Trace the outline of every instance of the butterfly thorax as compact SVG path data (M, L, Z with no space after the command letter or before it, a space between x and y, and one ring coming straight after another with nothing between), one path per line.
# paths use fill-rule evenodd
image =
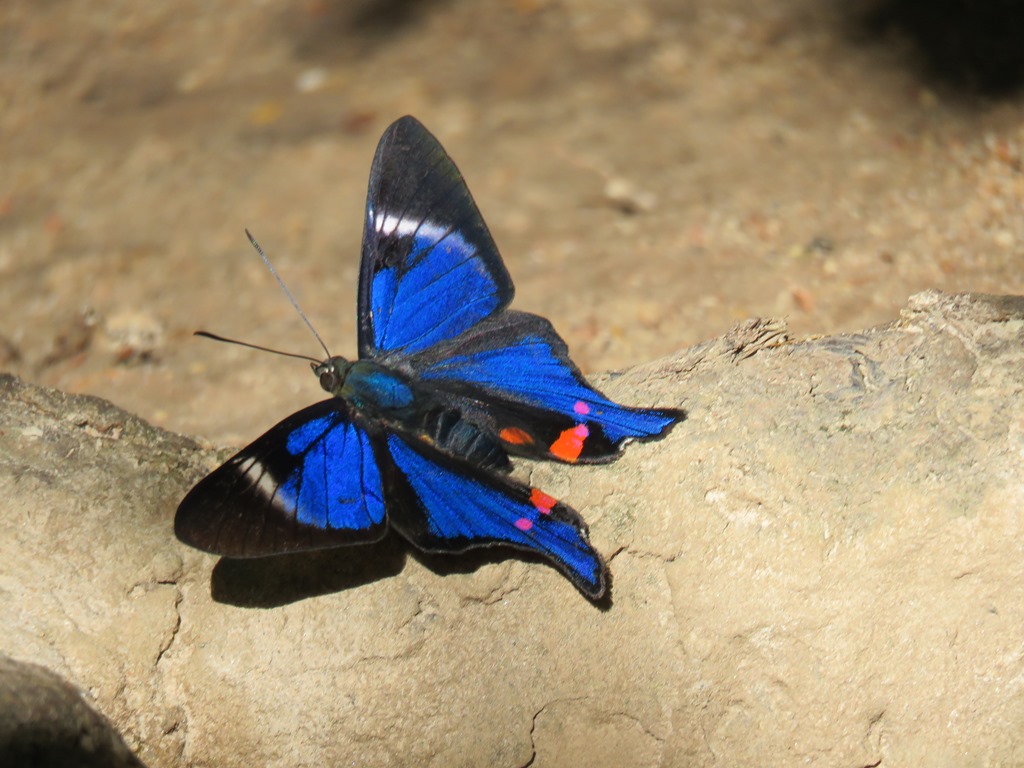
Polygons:
M460 411L446 406L428 389L420 386L400 372L371 360L350 361L342 357L333 357L313 367L324 390L348 402L362 415L373 421L387 424L390 428L418 438L450 455L487 468L507 470L510 466L508 456L498 439L487 430L465 418Z
M411 384L405 377L389 368L368 360L350 361L342 357L333 357L312 368L319 378L321 386L325 391L350 403L367 416L399 420L415 407L415 398Z

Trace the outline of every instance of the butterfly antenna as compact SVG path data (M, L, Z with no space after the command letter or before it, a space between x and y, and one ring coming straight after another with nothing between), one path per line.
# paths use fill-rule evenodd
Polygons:
M221 336L201 330L195 331L193 335L211 339L216 341L233 344L274 354L302 359L317 363L323 362L313 357L295 353L287 352Z
M278 274L262 248L247 228L245 233L252 245L260 256L264 263L294 307L298 314L309 328L329 358L331 354L309 319L303 311L292 294ZM218 338L204 332L199 334L214 338ZM262 348L247 344L242 345L260 349ZM233 341L226 339L218 339L224 341ZM298 357L306 357L299 355L291 355ZM276 350L265 350L273 352Z

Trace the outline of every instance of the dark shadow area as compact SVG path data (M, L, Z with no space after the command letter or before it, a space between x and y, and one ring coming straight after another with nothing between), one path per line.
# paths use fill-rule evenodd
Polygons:
M251 559L222 558L214 567L211 576L211 595L215 602L247 608L274 608L308 598L353 589L400 574L409 555L439 576L469 574L488 564L496 564L513 558L545 568L551 567L546 559L528 552L508 547L486 547L459 554L424 553L411 547L398 535L388 535L381 542ZM610 610L612 604L609 574L609 586L601 600L594 601L579 594L602 611Z
M291 8L284 20L284 28L293 41L294 53L297 58L308 60L354 60L360 58L368 48L399 42L404 31L421 23L427 14L447 4L450 0L360 0L352 3L338 0L318 3L301 16Z
M235 559L223 558L215 565L211 577L211 595L216 602L249 608L272 608L309 598L359 587L400 573L405 564L406 546L397 536L386 536L381 542L251 559Z
M0 654L0 766L15 768L146 768L126 744L121 734L109 720L91 706L78 688L52 671L39 665L12 659Z
M877 0L866 5L858 20L870 38L887 37L895 32L910 39L920 54L925 72L943 84L992 96L1004 96L1020 90L1024 82L1024 3L1013 0Z
M555 570L571 586L571 582L557 571L546 558L531 552L513 547L496 545L473 549L463 553L455 554L428 553L410 548L408 554L431 571L442 576L473 573L484 565L501 563L510 559L516 559L535 567ZM593 600L579 592L580 599L586 600L603 612L612 608L612 582L610 572L607 577L608 583L605 593L599 600Z

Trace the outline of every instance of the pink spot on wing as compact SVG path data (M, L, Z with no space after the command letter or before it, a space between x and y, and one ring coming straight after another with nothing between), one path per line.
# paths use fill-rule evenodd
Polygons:
M533 523L529 520L525 518L520 518L513 523L520 530L525 532L529 530L533 527Z
M582 440L588 437L590 433L588 427L583 424L579 424L573 430L574 434Z
M581 401L577 401L575 404L573 409L575 413L582 415L586 415L590 413L590 408L585 402Z

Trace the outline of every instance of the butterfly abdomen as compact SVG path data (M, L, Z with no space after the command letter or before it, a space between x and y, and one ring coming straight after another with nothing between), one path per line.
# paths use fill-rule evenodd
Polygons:
M438 407L426 412L423 424L423 433L431 443L447 454L463 459L482 468L509 471L511 467L508 455L498 440L492 435L463 417L461 413L455 410Z

